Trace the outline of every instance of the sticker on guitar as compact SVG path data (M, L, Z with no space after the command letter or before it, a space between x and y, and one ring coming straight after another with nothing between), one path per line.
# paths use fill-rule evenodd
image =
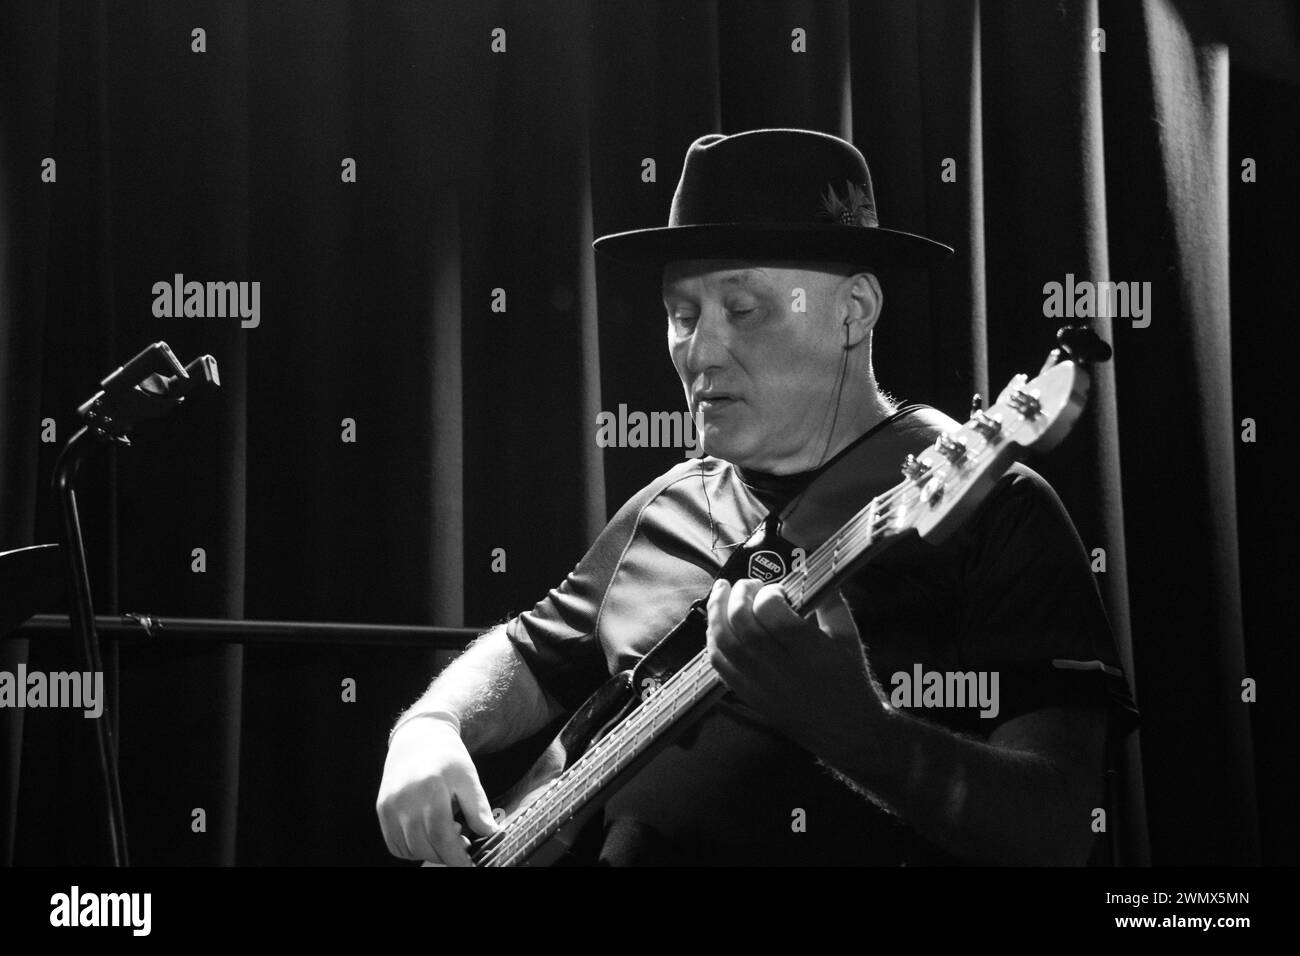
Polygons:
M785 576L786 570L784 562L779 554L770 550L762 550L754 553L749 559L748 572L748 577L766 583Z

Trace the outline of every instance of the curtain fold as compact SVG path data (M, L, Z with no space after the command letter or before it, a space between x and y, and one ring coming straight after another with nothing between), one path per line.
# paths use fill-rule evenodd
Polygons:
M1295 137L1270 128L1265 104L1294 104L1298 40L1289 10L1265 4L1248 26L1230 4L1108 0L946 0L455 3L368 5L342 0L222 5L150 0L129 23L105 3L10 3L0 22L0 550L58 539L49 477L78 405L105 375L153 341L166 340L183 361L211 352L221 365L221 392L189 404L87 469L82 506L97 610L171 615L488 626L528 607L561 580L615 508L685 454L682 448L600 448L595 438L600 411L680 411L684 400L664 348L658 276L591 257L592 236L664 223L687 145L705 133L794 125L851 137L870 163L883 225L933 236L958 248L953 261L926 274L887 275L874 356L883 388L964 419L973 392L990 401L1015 371L1036 372L1062 320L1044 313L1044 284L1077 280L1150 283L1149 325L1125 315L1093 320L1117 354L1098 370L1089 410L1065 446L1034 465L1057 487L1088 549L1105 554L1097 578L1145 723L1123 743L1122 777L1111 801L1115 860L1131 864L1296 862L1294 738L1277 701L1290 659L1270 629L1289 607L1283 571L1253 546L1283 521L1263 506L1267 468L1239 436L1244 415L1266 416L1283 401L1250 374L1256 363L1282 362L1253 323L1257 310L1284 306L1298 240L1257 228L1296 192L1285 183ZM122 649L118 685L124 796L137 864L389 863L372 811L388 725L447 657L423 650L178 648L161 642ZM64 713L0 712L0 859L21 864L83 862L97 840L85 723ZM152 285L180 274L197 281L260 282L260 320L154 315ZM71 667L64 642L0 641L0 669ZM1241 181L1243 154L1259 160L1259 189ZM1259 679L1259 704L1241 700L1246 677ZM40 181L44 157L57 159L57 183ZM41 442L43 419L57 421L58 443Z
M1227 54L1221 44L1191 35L1173 4L1157 1L1104 6L1112 34L1131 38L1108 53L1104 85L1127 93L1109 97L1105 117L1107 145L1125 146L1126 163L1107 166L1108 246L1113 272L1151 281L1150 325L1115 322L1119 443L1129 457L1151 454L1152 434L1159 434L1158 456L1178 478L1175 492L1161 473L1129 468L1124 475L1126 571L1135 670L1145 721L1141 737L1145 760L1157 753L1161 773L1147 775L1145 791L1154 857L1159 862L1190 863L1207 858L1238 864L1259 862L1249 717L1241 696L1243 640L1235 506L1233 446L1238 439L1224 395L1230 390L1226 123ZM1234 827L1206 827L1206 818L1238 821ZM1170 555L1180 555L1176 577L1169 567ZM1218 771L1207 779L1207 763Z

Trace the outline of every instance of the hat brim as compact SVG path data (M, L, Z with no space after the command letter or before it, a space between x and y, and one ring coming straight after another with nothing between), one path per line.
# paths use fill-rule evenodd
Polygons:
M690 259L754 259L839 262L893 270L934 265L952 256L954 248L918 235L876 227L859 227L817 223L799 224L715 223L634 230L602 236L592 244L597 252L621 262L661 267L668 261Z

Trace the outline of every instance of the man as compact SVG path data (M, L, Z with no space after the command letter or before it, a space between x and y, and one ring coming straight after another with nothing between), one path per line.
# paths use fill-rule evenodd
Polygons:
M772 513L792 514L846 452L858 448L889 468L957 423L925 406L898 407L876 384L870 342L884 302L876 271L932 263L952 251L927 239L878 227L868 169L859 151L839 138L802 130L763 130L697 139L688 152L667 227L602 237L598 252L662 267L668 346L707 457L672 468L625 504L574 571L536 607L487 633L445 671L395 727L376 806L390 852L405 858L467 865L468 830L487 835L496 826L470 757L523 739L579 705L609 674L629 667L672 628L695 599L708 594L708 655L732 693L613 797L594 843L603 863L1084 863L1092 849L1094 809L1102 804L1107 733L1121 730L1132 711L1099 598L1079 539L1050 487L1030 469L1013 465L965 528L942 546L900 545L847 581L811 623L793 612L775 587L754 580L712 581L733 551ZM997 691L984 707L922 708L918 699L894 705L886 685L920 670L981 673Z

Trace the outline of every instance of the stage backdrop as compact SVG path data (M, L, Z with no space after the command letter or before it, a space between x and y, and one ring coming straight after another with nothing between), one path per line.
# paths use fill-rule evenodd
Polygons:
M1059 321L1044 316L1044 283L1086 279L1151 283L1149 315L1095 323L1116 348L1080 428L1040 469L1057 486L1089 549L1105 549L1097 575L1145 721L1127 743L1124 797L1114 808L1121 862L1297 863L1293 628L1296 600L1284 531L1297 523L1282 463L1297 434L1285 397L1292 360L1276 338L1295 317L1297 25L1285 3L1252 5L1249 22L1230 4L1155 0L596 3L141 2L123 5L80 1L5 4L0 29L0 550L58 539L48 478L80 404L103 376L151 342L165 339L184 361L211 352L223 384L88 470L82 509L99 612L485 626L530 606L563 577L624 498L684 455L681 449L598 448L599 412L681 410L684 400L667 358L656 278L592 260L593 235L664 223L686 146L700 135L765 126L802 126L851 137L872 167L882 224L936 236L959 250L945 268L887 281L875 353L880 383L898 399L929 402L962 419L971 399L1040 364ZM117 693L124 792L136 863L385 863L373 809L389 723L439 664L425 652L159 646L122 648ZM84 768L89 722L60 712L4 713L0 800L4 859L22 864L93 859L96 821ZM260 283L248 317L156 317L154 283L184 280ZM0 666L71 667L61 642L6 641Z

